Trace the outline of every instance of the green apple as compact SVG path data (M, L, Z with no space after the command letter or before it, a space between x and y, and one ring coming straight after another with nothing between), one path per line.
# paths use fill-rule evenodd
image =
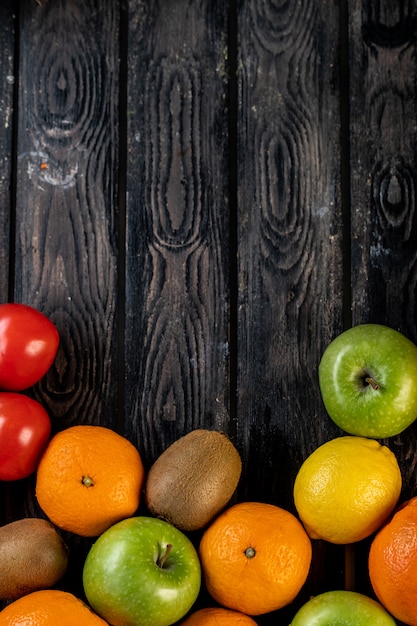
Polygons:
M83 584L86 597L91 606L96 612L113 626L169 626L183 617L193 605L199 593L201 582L201 568L197 551L189 538L174 526L160 519L142 516L122 520L105 531L92 546L85 561L83 571Z
M330 417L338 426L349 434L375 438L384 438L394 436L400 433L413 423L417 416L417 346L400 332L381 324L361 324L353 327L337 336L325 349L318 368L320 390L325 407Z
M395 626L396 622L383 606L371 598L360 593L352 591L338 590L325 592L312 598L299 609L289 626Z

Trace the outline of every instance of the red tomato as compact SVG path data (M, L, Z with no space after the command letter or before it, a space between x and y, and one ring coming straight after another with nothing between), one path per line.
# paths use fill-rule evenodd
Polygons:
M40 403L22 394L13 392L0 392L0 480L11 481L22 479L32 474L37 468L40 458L48 443L51 432L51 422L48 414Z
M39 381L51 366L57 352L59 344L59 334L54 324L41 312L27 305L15 303L0 304L0 389L15 391L26 389Z

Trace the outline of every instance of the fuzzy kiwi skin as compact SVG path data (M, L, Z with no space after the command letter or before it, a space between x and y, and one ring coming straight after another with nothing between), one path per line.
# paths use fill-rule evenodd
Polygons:
M51 588L62 578L68 568L68 549L60 534L49 521L39 518L23 518L0 527L0 600L14 600L34 591Z
M192 531L204 528L228 503L236 490L242 472L242 462L239 453L228 437L223 433L214 430L196 429L181 437L168 447L156 460L149 470L145 486L145 502L150 513L167 521L183 531Z

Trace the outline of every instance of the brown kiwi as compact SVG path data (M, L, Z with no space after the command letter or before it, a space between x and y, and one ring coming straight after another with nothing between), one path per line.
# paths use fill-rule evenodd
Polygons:
M68 549L60 534L49 521L38 518L23 518L0 527L0 599L7 600L15 600L31 592L52 587L62 578L68 568Z
M168 447L156 460L149 470L145 486L145 501L150 513L167 521L184 531L191 531L203 528L212 520L217 513L227 505L236 490L242 471L242 462L239 453L228 437L223 433L214 430L196 429L181 437Z

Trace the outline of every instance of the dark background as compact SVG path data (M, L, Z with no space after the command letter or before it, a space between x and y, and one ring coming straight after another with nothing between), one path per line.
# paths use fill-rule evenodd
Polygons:
M417 226L416 205L416 28L417 8L415 0L49 0L1 0L0 17L0 301L26 302L47 314L60 330L61 346L52 370L29 394L41 401L50 413L55 432L74 424L103 424L125 435L137 446L147 467L174 440L197 426L225 430L242 455L244 470L236 498L270 502L293 511L292 484L301 462L321 443L341 433L323 411L316 370L324 348L342 329L364 322L386 323L416 341ZM369 593L366 540L352 549L316 542L310 579L293 606L257 620L261 624L288 624L297 607L313 593L345 587ZM36 505L33 478L0 486L0 523L41 513ZM416 427L386 442L397 456L404 476L403 500L415 494ZM82 595L80 572L89 542L68 535L73 560L62 586Z

